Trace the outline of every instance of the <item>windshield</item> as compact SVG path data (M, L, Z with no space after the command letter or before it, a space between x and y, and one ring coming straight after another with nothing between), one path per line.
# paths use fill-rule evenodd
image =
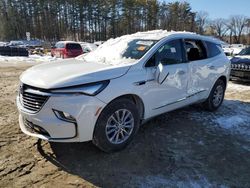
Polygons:
M142 39L137 39L133 37L123 36L125 37L120 37L115 39L111 39L101 45L95 50L87 54L85 54L77 58L89 62L95 62L99 63L116 65L132 63L136 62L136 60L140 59L157 41L158 40Z
M239 54L240 55L250 55L250 47L248 48L246 48L242 50Z
M134 40L128 43L128 45L125 51L122 55L122 57L127 58L135 59L139 59L153 46L156 42L157 41L149 40L144 40L136 39L138 40Z

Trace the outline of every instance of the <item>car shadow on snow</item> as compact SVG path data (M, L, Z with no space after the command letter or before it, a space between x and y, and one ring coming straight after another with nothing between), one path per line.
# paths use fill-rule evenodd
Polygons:
M38 141L37 148L41 155L56 166L69 173L76 175L89 182L97 186L106 187L170 187L168 186L191 187L197 185L201 187L208 186L213 186L217 187L221 185L229 186L250 187L250 182L249 177L250 173L249 169L250 163L250 141L243 138L240 134L228 131L228 129L220 125L220 122L226 121L230 115L235 113L245 118L245 113L249 113L250 104L240 101L226 100L222 106L218 111L213 113L204 111L198 106L192 106L161 115L151 120L141 127L137 135L129 146L123 150L115 153L107 154L96 148L91 142L83 143L50 143L52 153L43 147L41 139ZM249 118L245 123L250 125ZM244 113L237 113L238 109ZM218 119L223 117L226 119Z

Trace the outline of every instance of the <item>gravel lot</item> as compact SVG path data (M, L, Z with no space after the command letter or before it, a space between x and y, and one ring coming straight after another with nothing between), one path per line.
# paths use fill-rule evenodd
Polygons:
M108 187L233 187L250 187L250 85L229 82L225 100L222 107L215 113L206 112L199 106L192 106L159 116L151 120L142 126L138 134L131 144L125 150L112 154L105 154L90 143L50 143L27 136L20 131L18 123L18 114L15 102L18 84L18 78L21 73L30 66L26 63L0 63L0 139L0 187Z

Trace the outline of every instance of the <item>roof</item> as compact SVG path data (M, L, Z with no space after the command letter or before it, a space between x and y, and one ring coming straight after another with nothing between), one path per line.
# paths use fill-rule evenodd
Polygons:
M158 30L151 30L153 31L139 32L129 35L122 36L121 38L126 37L133 38L137 38L151 40L160 40L167 37L172 36L174 36L182 38L191 38L203 40L210 41L215 43L220 44L223 42L219 40L210 36L205 36L197 34L193 32L181 31L176 31Z
M73 41L59 41L56 43L77 43L79 42Z

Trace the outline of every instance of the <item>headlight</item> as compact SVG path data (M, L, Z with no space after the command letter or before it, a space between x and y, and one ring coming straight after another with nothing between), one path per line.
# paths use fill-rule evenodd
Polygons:
M74 86L73 86L61 88L53 89L49 91L53 94L81 94L93 96L98 94L106 88L109 83L109 80L105 81L104 81L87 84Z

